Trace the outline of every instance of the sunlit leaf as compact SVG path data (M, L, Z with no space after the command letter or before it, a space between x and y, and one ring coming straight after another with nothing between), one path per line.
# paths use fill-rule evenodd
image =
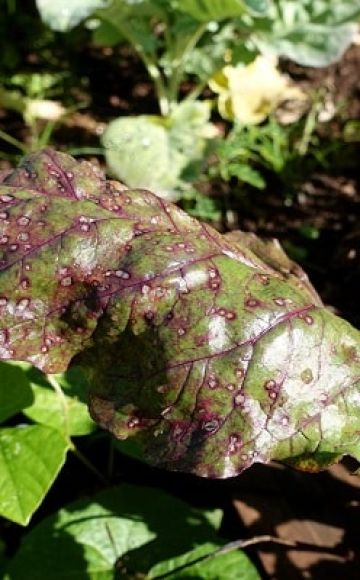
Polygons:
M62 435L54 429L39 425L0 429L0 515L22 525L26 525L35 511L39 506L64 463L68 444Z
M35 422L50 426L61 431L65 436L76 436L85 435L91 433L96 427L89 414L85 400L84 380L79 373L74 373L75 368L63 375L56 376L56 379L64 391L64 397L59 396L54 390L47 380L45 375L36 369L31 367L27 372L27 376L30 381L33 398L32 404L23 409L24 414Z
M31 579L38 580L73 578L80 580L113 580L125 568L131 571L145 572L157 562L176 556L206 541L215 541L215 530L218 526L222 511L205 512L191 508L183 502L154 489L123 485L98 494L94 497L71 504L52 516L45 519L26 536L8 570L8 578L20 580L28 580L31 569Z
M339 59L354 39L357 33L357 21L360 15L360 0L345 0L340 2L336 0L284 0L273 0L270 4L270 10L267 15L268 19L261 22L261 26L254 28L254 39L261 50L272 51L279 55L285 56L303 65L319 67L326 66Z

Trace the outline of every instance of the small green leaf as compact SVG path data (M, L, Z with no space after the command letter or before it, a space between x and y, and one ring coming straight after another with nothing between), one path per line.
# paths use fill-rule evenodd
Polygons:
M124 39L119 30L109 22L103 20L98 27L94 30L93 35L93 42L98 45L111 47L116 45L123 41Z
M1 476L0 497L0 515L21 525L27 525L31 517L42 501L61 468L65 460L68 445L63 436L57 431L45 426L36 425L34 426L21 426L14 428L5 428L0 430L0 472Z
M206 541L215 541L216 536L213 522L215 512L218 527L221 511L207 512L191 508L183 502L154 489L123 485L117 488L110 489L95 496L90 500L82 500L70 505L56 514L45 519L26 536L8 571L9 577L18 580L27 580L31 569L31 580L41 580L71 578L78 580L111 580L115 578L115 567L119 569L122 562L129 570L146 571L158 561L174 557Z
M351 120L346 122L345 127L344 125L343 137L346 143L349 143L360 142L360 121L358 120Z
M66 373L54 376L66 394L64 398L58 395L47 380L45 375L35 368L30 366L28 373L34 400L31 405L23 410L24 414L35 422L47 425L62 432L66 436L79 436L91 433L96 427L96 425L89 415L88 409L83 397L84 381L84 377L80 374L79 369L71 369Z
M248 184L258 189L265 189L266 183L260 172L252 168L248 165L238 162L231 162L227 167L227 179L230 179L232 177L236 177L240 181Z
M184 578L208 580L260 580L260 576L254 566L246 555L240 551L234 551L224 554L217 554L216 552L222 544L207 543L185 554L158 564L151 569L148 576L149 580L155 580L166 575L167 580L176 580Z
M317 240L320 236L320 232L318 228L309 224L305 224L299 228L299 233L304 237L308 239L315 240Z
M98 13L100 19L115 28L121 36L129 42L142 56L146 54L149 57L155 58L160 45L158 36L154 31L153 23L156 21L166 22L168 14L162 10L161 2L156 2L149 0L116 0L116 2L108 2L104 10ZM169 11L169 6L167 5L165 10Z
M28 379L20 367L13 363L7 362L0 362L0 422L4 421L8 418L14 415L32 403L33 398Z

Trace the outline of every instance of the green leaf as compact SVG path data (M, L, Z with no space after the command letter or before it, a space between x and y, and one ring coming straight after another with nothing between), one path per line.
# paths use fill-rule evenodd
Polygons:
M45 375L35 368L29 368L27 375L31 383L31 387L34 399L31 405L23 410L24 414L35 422L47 425L62 432L65 436L77 436L89 434L96 428L96 424L92 420L89 414L87 406L79 397L84 398L84 378L78 369L72 369L63 375L56 375L55 377L66 394L64 399L59 397L47 380Z
M142 450L143 458L151 464L208 477L233 477L256 462L287 461L307 469L322 469L325 461L336 461L345 454L360 457L360 332L327 310L309 283L306 275L270 244L252 243L223 236L146 190L128 190L116 182L107 181L99 169L61 153L47 150L30 155L0 186L0 283L2 334L1 357L26 360L49 373L64 372L71 363L82 367L91 386L90 407L93 418L120 439L133 438ZM185 122L180 114L176 122Z
M68 445L63 436L57 431L45 426L35 425L37 426L21 426L14 428L6 428L0 429L0 471L1 475L0 498L0 515L18 524L27 525L32 515L41 503L61 468L65 460Z
M170 117L166 118L144 115L136 117L120 117L109 124L102 137L102 143L105 149L107 164L112 174L130 187L144 188L156 190L161 197L174 201L179 197L179 189L182 183L181 174L190 162L200 159L204 152L206 140L206 129L211 126L208 121L210 113L209 105L205 103L193 102L180 105L176 108Z
M247 183L258 189L265 189L266 183L260 172L255 170L248 165L243 164L238 162L231 162L226 168L226 174L222 176L228 180L232 177L236 177L240 181Z
M230 54L233 56L238 46L237 38L238 34L233 23L229 23L221 26L218 32L207 34L203 37L201 41L190 53L184 64L186 73L188 74L195 75L202 80L207 82L211 77L225 65L225 57Z
M246 11L248 9L255 12L262 13L267 9L268 4L267 0L177 0L177 5L179 9L189 14L196 19L203 22L218 21L229 18L233 18L238 16L242 16Z
M171 146L167 129L159 119L148 116L142 115L137 117L121 117L111 122L102 136L102 144L105 148L107 165L112 174L130 187L156 189L163 198L176 199L175 189L179 181L181 171L186 165L186 157Z
M161 1L143 0L116 0L116 2L110 2L107 7L99 12L99 16L103 22L108 23L111 27L115 27L118 31L133 47L137 51L142 55L144 54L156 59L157 51L160 45L158 36L154 31L154 21L159 21L166 22L169 9L169 5L165 5L166 10L164 12Z
M19 580L28 579L30 569L32 580L39 580L74 578L81 580L115 579L116 567L119 574L122 567L126 566L129 571L133 570L145 572L159 560L174 557L205 541L214 541L216 537L212 519L216 513L217 525L222 512L205 512L191 508L184 503L157 490L141 487L123 485L98 494L92 498L75 502L56 514L45 519L25 537L8 570L9 577Z
M260 580L260 576L254 566L246 555L242 552L238 551L234 551L224 554L216 553L221 544L207 543L185 554L154 566L149 572L148 578L150 580L165 576L169 580L175 580L183 578L210 580Z
M271 35L267 37L259 38L258 45L260 49L264 49L269 48L274 51L279 55L284 56L304 66L321 67L325 67L339 60L345 51L355 38L356 26L351 24L333 28L325 26L308 24L308 25L290 32L286 35L278 37Z
M65 32L73 28L93 13L97 9L104 7L108 4L108 0L36 0L36 4L42 19L49 27L56 31Z
M220 221L222 213L219 199L210 197L202 194L195 190L191 191L187 190L182 200L184 206L189 213L199 219L209 221Z
M360 0L347 0L340 2L336 0L329 0L325 2L321 0L273 0L267 19L259 20L259 26L254 22L256 26L254 40L259 48L266 51L270 50L280 55L285 56L303 65L319 67L326 66L339 59L355 37L357 29L356 22L360 14Z
M7 362L7 363L0 362L0 423L17 413L32 402L33 398L28 379L21 368L15 364Z

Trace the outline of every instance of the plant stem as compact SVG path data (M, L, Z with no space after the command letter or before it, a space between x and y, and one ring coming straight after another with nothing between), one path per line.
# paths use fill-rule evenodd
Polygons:
M110 437L109 440L109 450L107 468L107 475L110 480L111 478L113 473L114 465L114 457L115 453L114 442L112 437Z
M42 148L48 145L52 134L56 126L56 122L54 121L48 121L42 131L38 137L37 141L36 148Z
M178 60L176 59L173 64L172 73L169 84L168 94L170 105L175 105L178 101L178 96L180 85L182 81L186 62L189 56L205 32L207 27L207 23L202 23L197 28L192 36L190 37Z
M133 36L128 26L124 23L116 22L115 25L123 36L136 51L142 60L146 68L151 79L153 80L158 103L161 115L166 116L169 112L169 101L166 92L165 84L161 74L160 69L156 62L148 55L139 43Z
M76 446L72 440L70 435L69 414L69 410L67 398L63 390L54 375L47 375L47 379L50 384L58 396L60 401L63 408L64 420L64 434L68 444L69 448L74 454L83 464L89 470L105 485L109 485L109 481L102 474L93 464L89 459L82 454Z
M27 153L27 146L22 143L4 131L0 129L0 138L4 141L8 143L18 149L24 153Z
M73 447L73 442L71 441L70 434L69 415L68 408L68 404L65 393L63 391L60 385L56 379L54 375L47 375L47 379L50 384L53 388L57 395L63 409L64 427L64 433L67 440L69 444L70 449L74 448Z
M139 54L141 56L150 76L154 83L160 112L162 116L167 116L170 111L170 102L169 98L167 94L166 87L161 74L160 70L156 64L147 58L145 54L141 55L141 51Z
M85 457L73 443L72 445L72 449L71 450L78 459L82 462L84 466L88 468L103 484L108 485L110 484L110 482L94 465L86 456Z
M312 106L307 116L305 123L303 134L299 144L297 148L298 152L301 156L305 156L307 154L312 136L316 125L318 113L320 112L321 108L321 104L320 100L316 100Z
M65 151L69 154L73 156L84 155L104 155L104 149L97 147L76 147L72 148L70 147Z
M208 78L206 81L202 81L193 88L187 95L184 100L185 101L193 101L197 99L200 95L206 86L208 81Z

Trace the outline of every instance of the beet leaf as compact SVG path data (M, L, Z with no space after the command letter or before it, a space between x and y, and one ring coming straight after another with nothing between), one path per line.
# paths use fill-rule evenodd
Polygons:
M128 190L118 182L108 181L96 167L51 149L29 155L0 185L0 359L27 361L48 373L64 372L72 363L83 367L91 386L89 406L93 419L120 439L133 438L149 463L208 477L227 477L236 475L256 462L282 460L303 469L318 470L347 454L360 458L359 332L324 307L302 271L289 260L276 243L266 243L246 234L223 236L146 190Z

